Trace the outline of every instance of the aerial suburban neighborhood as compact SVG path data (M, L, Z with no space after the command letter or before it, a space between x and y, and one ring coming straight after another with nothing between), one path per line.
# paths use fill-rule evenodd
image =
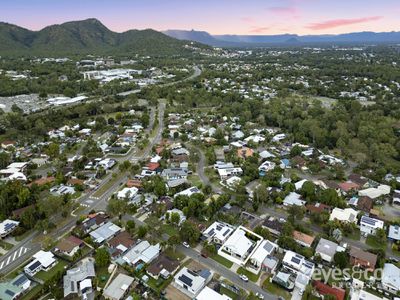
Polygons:
M212 36L206 32L170 30L162 32L151 30L112 31L95 18L54 25L36 31L0 22L0 192L0 300L101 299L123 300L150 299L193 300L316 299L357 300L400 299L400 38L387 41L378 36L370 40L360 33L353 33L354 42L337 35L276 35ZM274 8L275 13L292 14L290 10Z

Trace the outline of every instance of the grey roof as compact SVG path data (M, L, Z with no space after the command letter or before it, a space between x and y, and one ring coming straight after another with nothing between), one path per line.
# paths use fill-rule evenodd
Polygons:
M321 238L316 248L316 252L319 253L320 253L333 257L337 250L338 244L329 240L327 240L323 238Z
M66 274L63 279L64 289L64 298L71 294L75 294L78 293L78 289L79 283L85 279L91 278L95 278L95 270L93 260L89 259L81 261L79 265L75 268L68 270Z
M398 225L391 225L389 228L388 238L392 239L393 240L400 240L400 226Z
M119 274L104 291L103 294L106 298L110 297L113 299L122 299L123 296L134 280L134 278L124 274Z

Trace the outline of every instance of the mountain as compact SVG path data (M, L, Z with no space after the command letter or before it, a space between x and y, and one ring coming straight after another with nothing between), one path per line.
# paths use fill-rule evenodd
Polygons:
M193 30L189 31L181 30L168 30L163 32L170 36L178 39L182 39L200 42L212 46L228 46L239 47L270 46L308 44L361 44L396 43L400 43L400 32L382 32L378 33L374 32L358 32L334 35L303 35L291 34L269 35L212 35L206 32Z
M172 55L191 52L185 46L188 42L173 38L162 33L151 29L141 30L131 30L121 33L117 33L110 30L97 19L86 19L88 20L68 22L58 25L51 25L39 31L33 31L11 24L0 22L0 54L60 54L91 53L108 54L106 53L122 54L131 52L148 55ZM204 45L197 44L200 48Z

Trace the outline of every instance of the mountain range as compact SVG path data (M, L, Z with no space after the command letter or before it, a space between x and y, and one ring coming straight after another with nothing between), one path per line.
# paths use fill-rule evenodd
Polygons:
M291 34L269 35L212 35L205 31L185 30L168 30L163 32L169 36L177 39L195 41L211 46L226 47L240 47L263 46L295 45L316 44L371 44L394 43L400 43L400 32L382 32L378 33L374 32L358 32L334 35L303 35Z
M109 53L118 54L135 53L147 55L171 55L191 52L185 46L187 42L173 38L162 33L151 29L141 30L131 30L121 33L117 33L110 30L96 19L88 19L86 20L69 22L58 25L51 25L39 31L33 31L11 24L0 22L0 54L10 54L14 55L23 54L62 54L95 53L104 54Z

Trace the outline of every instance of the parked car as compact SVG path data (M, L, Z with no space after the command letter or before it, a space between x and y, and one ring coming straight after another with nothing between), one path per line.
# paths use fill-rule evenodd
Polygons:
M260 293L257 292L256 294L256 298L257 297L260 299L264 299L264 296Z
M245 275L241 274L240 276L239 274L240 279L241 279L246 282L248 282L248 277Z
M187 242L183 242L182 245L186 248L190 248L190 246Z

